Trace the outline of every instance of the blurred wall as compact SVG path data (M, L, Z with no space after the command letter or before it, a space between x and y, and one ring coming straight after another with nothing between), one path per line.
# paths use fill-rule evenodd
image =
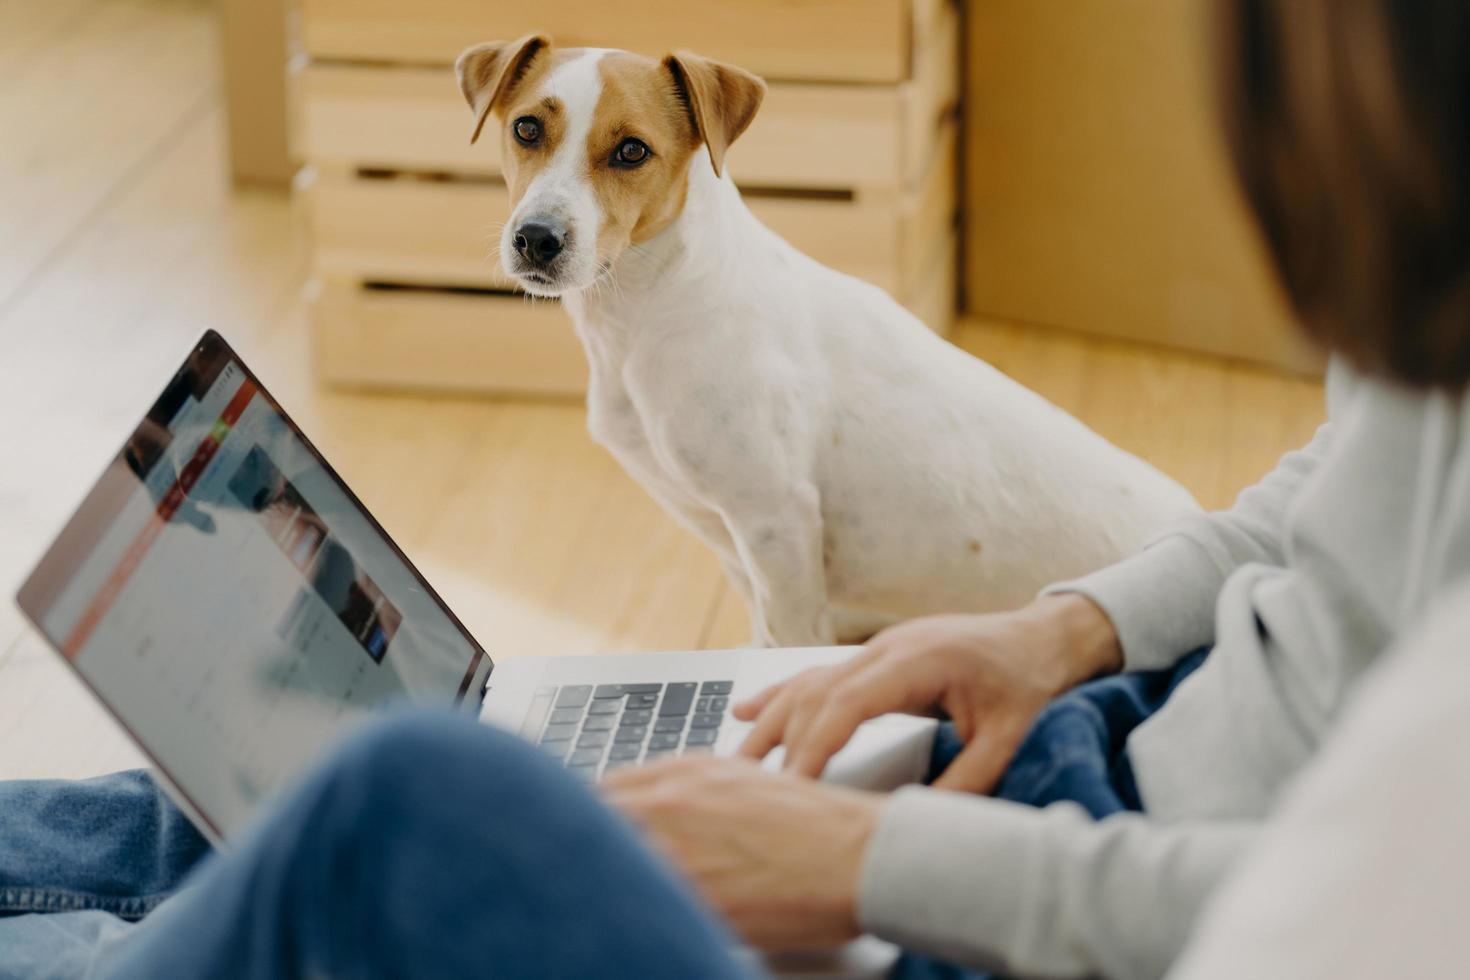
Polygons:
M1290 332L1288 313L1267 271L1264 253L1233 184L1213 110L1208 0L978 0L967 5L965 214L965 303L970 312L1148 341L1313 370L1318 361Z

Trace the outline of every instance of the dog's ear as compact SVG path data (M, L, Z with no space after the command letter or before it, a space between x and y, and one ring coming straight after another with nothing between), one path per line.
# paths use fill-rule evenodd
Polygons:
M525 75L537 55L551 47L551 39L543 35L528 35L514 41L485 43L468 48L460 54L455 63L455 70L462 93L472 109L476 120L471 139L472 144L477 141L491 111L501 104Z
M760 78L740 68L709 60L681 50L666 57L663 64L673 77L676 91L686 106L696 132L706 145L716 176L721 175L726 151L751 123L765 96L766 85Z

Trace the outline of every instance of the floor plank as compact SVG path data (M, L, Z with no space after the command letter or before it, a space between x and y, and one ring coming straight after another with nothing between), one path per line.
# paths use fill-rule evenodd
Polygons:
M1306 443L1325 415L1320 381L1242 364L1124 342L1018 325L969 320L960 327L955 341L1076 415L1103 436L1159 466L1190 489L1205 508L1228 507L1238 492L1268 472L1283 453Z
M0 302L2 313L36 270L48 262L99 208L217 98L213 19L204 0L113 0L87 6L66 2L52 14L51 4L9 3L3 21L37 23L33 31L15 31L33 45L30 56L0 54L0 133L26 135L0 141ZM0 51L19 43L14 36L0 43Z

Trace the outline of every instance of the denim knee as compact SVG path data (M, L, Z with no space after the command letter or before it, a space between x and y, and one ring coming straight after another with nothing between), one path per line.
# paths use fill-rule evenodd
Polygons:
M489 813L481 811L477 818L505 824L508 830L535 829L534 815L549 808L585 809L592 801L586 790L539 750L518 738L465 716L447 712L407 711L379 720L348 742L319 775L317 817L334 824L333 833L372 834L375 829L364 815L404 811L405 802L454 798L467 806L494 804ZM413 819L427 819L429 812L444 816L444 808L435 808Z
M544 755L522 740L464 715L443 711L407 710L374 722L347 743L327 767L337 779L362 784L376 792L398 793L421 784L442 785L443 776L491 767L499 778L519 780L528 769L542 777L548 768L557 770Z

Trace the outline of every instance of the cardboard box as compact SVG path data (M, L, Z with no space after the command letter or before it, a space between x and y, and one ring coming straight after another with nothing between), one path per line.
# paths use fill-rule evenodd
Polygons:
M1318 357L1297 340L1253 226L1235 187L1215 114L1207 0L988 0L968 5L964 238L966 308L975 313L1159 343L1310 371L1319 367Z

